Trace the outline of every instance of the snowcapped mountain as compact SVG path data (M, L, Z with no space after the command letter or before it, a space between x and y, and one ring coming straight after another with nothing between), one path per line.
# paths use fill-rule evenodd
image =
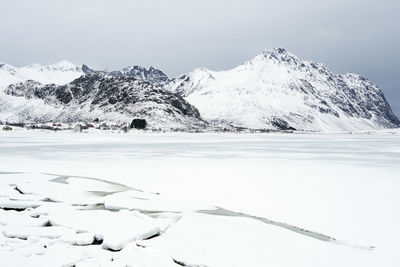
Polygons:
M204 127L205 122L201 120L198 110L179 96L163 89L161 85L169 82L169 78L162 71L152 67L148 69L137 66L128 67L118 71L102 71L94 70L86 65L79 67L67 61L61 61L55 64L44 66L35 64L19 68L14 67L4 63L0 64L0 121L23 122L52 122L57 121L64 122L91 121L96 118L109 123L122 123L129 122L135 117L145 118L150 128L179 128Z
M9 65L5 63L0 63L0 90L11 84L21 82L28 80L34 80L44 84L52 83L61 85L70 82L84 74L82 68L68 61L64 60L50 65L44 65L34 64L22 67L16 67Z
M59 121L63 122L92 121L97 118L103 121L115 123L130 123L133 118L145 118L150 128L183 128L202 127L206 124L201 119L198 110L178 95L170 92L152 83L142 81L132 77L123 75L116 77L99 72L84 75L68 84L59 86L54 84L43 85L38 82L31 80L17 84L10 85L5 92L9 98L8 103L13 99L14 103L5 108L0 106L0 119L7 120L13 119L17 121L46 122ZM24 105L26 101L32 104Z
M281 47L273 50L267 50L249 61L233 69L225 71L212 71L205 68L198 69L174 79L168 84L167 89L176 92L185 97L188 102L196 106L205 119L219 123L251 128L269 128L325 131L375 129L397 127L400 123L392 111L382 92L377 86L360 75L352 74L341 75L332 73L322 64L301 60Z

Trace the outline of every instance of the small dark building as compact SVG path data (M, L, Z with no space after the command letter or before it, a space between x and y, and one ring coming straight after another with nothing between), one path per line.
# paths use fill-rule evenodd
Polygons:
M146 120L144 119L133 119L133 121L131 123L130 128L143 129L145 129L147 124Z

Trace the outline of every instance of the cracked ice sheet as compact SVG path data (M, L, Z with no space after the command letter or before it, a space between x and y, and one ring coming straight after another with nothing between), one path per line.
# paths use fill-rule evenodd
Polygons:
M86 186L78 186L74 184L70 185L50 181L58 176L54 176L40 173L20 173L16 174L0 174L0 197L7 197L13 200L35 200L39 201L44 199L59 202L66 202L74 204L95 204L99 203L99 198L91 193L85 190ZM83 185L87 185L87 183L83 183Z
M157 221L157 220L134 211L124 211L114 212L103 210L76 210L71 208L69 209L55 209L49 213L48 217L51 223L55 225L65 226L69 228L72 228L79 232L89 232L94 233L97 238L103 240L102 246L104 249L121 250L124 246L130 242L143 239L158 234L160 231L160 226Z
M5 226L3 232L4 236L26 239L30 236L34 236L50 238L59 238L63 236L70 236L75 233L88 232L103 240L103 247L107 249L119 250L126 244L132 241L143 239L156 234L166 227L167 220L163 219L159 221L148 216L135 211L129 211L125 210L117 212L113 212L105 210L78 210L73 207L67 205L55 203L51 203L46 206L42 206L36 209L30 210L26 210L21 212L0 210L1 219L0 224ZM47 224L48 221L51 225L47 227L40 227Z
M69 203L75 205L91 205L102 204L103 200L99 197L92 193L88 192L85 187L80 187L67 184L63 184L49 181L27 180L29 181L18 182L16 185L17 188L25 194L40 195L46 197L52 201Z
M12 210L6 210L0 209L1 241L2 247L9 249L5 251L0 251L0 260L7 256L10 251L18 251L22 257L29 257L34 256L48 258L48 246L61 243L80 246L92 244L95 239L102 240L102 249L121 250L129 243L155 235L169 226L175 219L165 218L155 219L135 211L125 211L114 212L103 210L94 210L86 209L82 210L77 206L70 206L74 204L85 205L93 203L103 203L102 197L90 196L88 201L87 191L95 191L100 190L105 192L111 188L113 193L116 187L103 182L77 178L73 178L71 183L66 179L67 183L57 183L50 180L51 176L23 174L26 176L11 174L4 174L4 183L0 189L3 197L0 202L0 206L10 209L26 209L19 212ZM69 264L68 259L72 257L71 263L96 256L91 254L83 255L75 250L71 250L72 255L66 255L65 260L61 265ZM37 201L31 199L52 199L59 202ZM9 242L16 239L27 240L24 242ZM59 260L56 260L51 263L57 266ZM11 266L18 263L14 262L7 265ZM119 190L127 188L118 187ZM66 245L65 250L70 250ZM35 266L33 262L29 265ZM42 262L43 258L37 261Z
M120 267L125 266L131 266L156 267L160 266L165 267L179 267L179 265L175 264L173 258L164 252L148 247L143 248L131 243L125 247L119 252L110 254L109 252L105 253L102 253L91 258L80 262L75 267L84 267L107 266L116 266Z
M117 193L108 195L104 198L104 205L106 209L111 210L118 210L122 209L137 210L147 212L175 212L177 213L185 211L201 210L202 209L212 208L204 203L198 202L194 200L182 201L182 195L177 197L177 195L173 194L158 194L133 191L126 191L121 193Z
M234 211L262 217L318 232L357 246L376 246L375 251L371 252L373 256L368 263L372 266L384 260L390 266L396 266L397 238L400 234L398 226L400 222L400 214L396 212L398 203L400 203L400 183L398 179L400 172L398 167L392 167L344 164L304 162L292 162L285 164L279 161L275 162L259 160L247 161L214 161L199 160L193 161L181 159L180 163L172 162L142 162L136 169L138 174L141 167L143 171L133 179L142 188L155 188L152 190L159 192L162 199L172 198L172 201L155 205L156 201L150 203L142 200L130 199L129 203L143 203L142 209L161 209L172 203L181 203L186 206L185 210L195 210L202 205L207 206L218 206ZM152 164L157 165L157 169L153 168Z
M376 246L366 266L398 266L398 244L400 217L397 211L400 200L399 184L400 162L400 136L326 134L322 135L311 134L303 135L262 135L202 134L198 135L180 134L119 135L58 133L49 135L45 133L28 132L16 134L17 138L4 139L8 144L6 149L0 148L0 161L5 171L22 171L43 172L102 178L150 192L158 192L162 198L172 199L174 203L182 202L185 206L214 205L235 211L271 219L325 234L357 245ZM24 142L29 142L30 146L24 146ZM346 266L353 266L350 261Z
M125 266L132 263L148 262L159 263L164 262L164 266L173 266L174 262L166 253L149 248L136 247L136 241L155 235L171 221L168 216L159 220L133 211L112 212L104 210L78 210L70 205L59 203L49 203L38 208L19 212L0 210L2 220L0 226L1 233L0 238L0 260L8 266L70 266L82 262L82 266ZM103 240L102 245L91 245L95 238ZM121 251L111 255L106 249ZM49 226L41 227L49 221ZM156 259L150 259L155 256L159 257ZM109 256L104 258L104 254ZM137 258L129 258L135 256Z
M184 216L175 224L171 226L165 234L153 239L142 241L140 243L166 252L174 258L188 265L198 265L226 267L257 266L324 266L328 267L347 266L370 266L370 261L374 256L373 252L355 249L350 247L335 245L317 240L254 220L244 218L206 215L193 213L189 213Z
M66 203L62 203L44 202L30 210L25 210L21 212L0 210L0 223L4 225L3 235L10 238L14 238L26 239L30 236L36 236L46 238L59 238L67 240L71 243L80 243L81 236L76 236L76 232L90 232L99 239L103 240L103 245L104 249L120 250L128 243L137 240L143 239L157 234L168 226L166 220L160 220L160 222L153 218L135 211L129 211L125 210L117 212L113 212L105 210L80 210L76 207L71 206ZM15 203L32 203L32 201L27 201L9 200L7 205L0 203L8 208L20 208L20 205L15 205ZM54 188L54 184L46 185L39 185L50 190ZM48 221L51 227L39 227L46 224ZM23 216L28 213L34 217ZM24 226L30 224L35 224L38 226ZM74 237L80 240L75 242ZM65 191L69 194L69 189ZM68 188L69 184L64 186ZM28 204L23 207L27 208ZM36 189L34 193L38 193ZM33 180L32 184L35 184Z
M150 248L145 248L137 247L135 243L130 245L118 252L113 252L104 250L99 246L72 246L67 243L61 242L55 242L51 240L41 239L36 240L32 239L27 241L18 240L18 245L14 242L12 250L3 250L3 245L0 249L0 258L3 265L8 267L35 266L45 267L66 266L86 267L113 266L117 267L128 266L153 266L178 267L170 256L163 252ZM4 245L0 237L0 244Z

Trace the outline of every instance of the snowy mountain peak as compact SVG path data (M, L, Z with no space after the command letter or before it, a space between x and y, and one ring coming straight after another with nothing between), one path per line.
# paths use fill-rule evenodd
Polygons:
M210 81L216 80L213 75L213 71L208 70L208 69L204 67L202 68L198 68L194 70L190 73L184 74L177 78L171 80L164 86L167 90L175 92L182 96L186 97L187 96L195 91L202 89L202 87L207 85L209 80Z
M16 68L6 63L2 62L0 62L0 72L4 73L8 73L12 75L15 75L16 73Z
M81 67L81 68L83 72L83 73L88 74L96 72L96 71L91 68L85 64L84 63Z
M53 64L47 65L33 64L21 67L15 67L5 63L0 63L0 90L11 84L21 82L28 80L34 80L44 84L52 83L57 84L64 84L70 82L75 79L84 74L82 68L66 60L62 60Z
M272 54L279 55L284 55L291 54L284 48L282 48L278 47L280 48L264 49L262 54L267 56L268 55Z
M21 67L18 69L29 69L43 72L44 71L60 71L64 72L71 71L81 71L81 67L80 67L69 61L66 60L62 60L48 65L43 65L36 63Z
M145 68L140 66L134 65L135 66L130 66L126 67L119 71L113 71L109 72L110 74L111 75L116 77L119 76L128 76L133 77L140 80L150 82L157 84L164 84L170 80L168 76L165 73L158 69L152 66L148 69Z
M80 67L73 63L67 60L62 60L60 61L46 66L48 67L48 68L53 70L68 71L81 70L81 67Z
M213 71L210 70L204 67L200 68L198 68L194 69L191 73L191 75L195 75L200 80L210 79L214 79L213 75Z
M303 61L283 48L276 48L271 50L266 50L252 59L237 67L226 71L210 71L202 68L173 79L167 88L185 97L189 102L197 107L204 118L219 123L249 128L291 129L323 131L374 129L399 126L400 122L393 113L381 90L374 84L360 75L350 74L341 75L332 73L324 64L307 61Z
M271 50L265 49L262 54L262 56L266 59L279 61L289 63L296 63L300 62L300 59L295 55L287 51L286 49L282 48L274 48Z
M8 68L12 68L14 67L4 62L0 62L0 69Z

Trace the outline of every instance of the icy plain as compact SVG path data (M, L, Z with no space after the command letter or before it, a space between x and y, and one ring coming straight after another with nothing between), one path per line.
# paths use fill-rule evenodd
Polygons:
M0 261L2 266L298 266L399 266L400 212L400 134L399 130L352 134L225 134L149 133L131 132L126 134L96 131L85 133L15 130L0 133Z

